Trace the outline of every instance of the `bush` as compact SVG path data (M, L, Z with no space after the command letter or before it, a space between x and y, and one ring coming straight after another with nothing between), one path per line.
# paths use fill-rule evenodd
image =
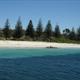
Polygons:
M27 36L25 36L25 40L29 41L33 41L33 39L31 37Z

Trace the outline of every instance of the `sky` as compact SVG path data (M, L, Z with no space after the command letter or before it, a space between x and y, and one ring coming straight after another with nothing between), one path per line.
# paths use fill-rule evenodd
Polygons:
M41 19L44 27L45 27L48 21L48 20L52 20L51 21L53 28L54 28L56 24L60 25L60 26L63 30L65 27L70 28L74 27L75 28L79 27L80 25L80 0L0 0L0 28L4 27L5 22L7 18L9 19L11 27L14 28L19 16L21 17L22 24L24 28L26 28L28 24L30 19L32 19L34 27L35 26L37 26L39 19Z

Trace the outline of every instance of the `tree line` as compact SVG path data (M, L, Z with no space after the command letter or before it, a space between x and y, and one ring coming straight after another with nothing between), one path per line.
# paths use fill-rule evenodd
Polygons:
M23 29L22 23L20 18L19 18L16 24L14 29L11 29L9 21L9 19L6 20L5 25L3 29L0 29L0 39L4 40L2 39L11 40L27 40L31 41L29 40L33 41L31 40L36 41L44 41L55 42L53 41L58 42L60 40L64 41L65 42L67 40L79 41L80 39L80 27L76 30L75 31L74 27L71 29L73 30L71 30L67 28L66 28L62 31L60 30L60 26L58 25L57 24L53 30L53 28L50 20L48 20L46 27L43 27L43 25L41 19L39 21L36 28L35 29L32 21L31 19L26 27L26 29Z

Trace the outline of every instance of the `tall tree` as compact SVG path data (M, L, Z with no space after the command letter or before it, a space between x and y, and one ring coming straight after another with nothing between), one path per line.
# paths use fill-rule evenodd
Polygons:
M80 40L80 26L77 30L77 39Z
M64 37L69 38L69 35L71 31L67 28L63 30L63 33Z
M73 26L71 33L70 31L69 37L71 40L75 40L76 38L76 34Z
M36 31L37 37L40 37L42 34L43 30L42 26L42 22L40 18Z
M60 29L58 24L57 26L56 24L55 28L55 32L53 33L55 33L55 37L60 37L61 35Z
M20 17L19 18L16 24L14 32L14 36L15 38L19 38L23 36L23 34L22 23Z
M4 29L3 30L4 35L6 39L10 38L10 27L9 20L7 18Z
M32 20L30 20L28 26L26 30L26 36L29 36L33 38L34 36L34 30Z
M52 36L52 28L51 21L49 19L48 22L44 32L45 32L46 37L49 38Z

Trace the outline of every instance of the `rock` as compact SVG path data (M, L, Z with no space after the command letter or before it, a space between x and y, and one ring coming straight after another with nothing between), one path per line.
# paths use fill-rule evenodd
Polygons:
M47 47L45 48L56 48L58 47L49 46Z

